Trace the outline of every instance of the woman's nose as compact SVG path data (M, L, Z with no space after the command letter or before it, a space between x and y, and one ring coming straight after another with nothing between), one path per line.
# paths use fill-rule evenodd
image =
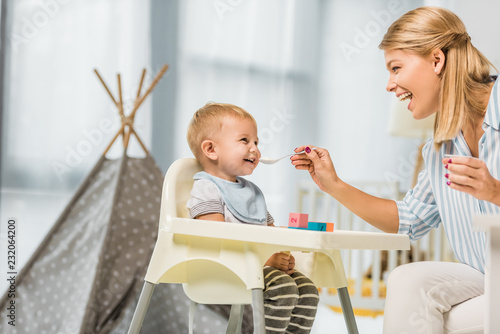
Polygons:
M386 89L388 92L392 92L396 90L397 85L393 79L394 78L390 77L387 84Z

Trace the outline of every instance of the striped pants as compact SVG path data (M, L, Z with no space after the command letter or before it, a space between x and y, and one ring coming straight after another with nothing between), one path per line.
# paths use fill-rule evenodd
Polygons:
M297 271L291 275L289 275L273 267L265 266L264 271L265 288L264 291L264 306L266 333L298 333L305 334L310 333L316 313L319 300L318 289L310 279Z

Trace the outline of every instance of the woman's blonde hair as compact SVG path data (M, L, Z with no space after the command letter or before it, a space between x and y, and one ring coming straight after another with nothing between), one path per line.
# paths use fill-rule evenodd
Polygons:
M201 145L204 140L210 139L214 139L217 133L221 131L226 117L235 117L241 119L250 119L257 127L257 123L252 115L242 108L231 104L221 103L209 102L195 112L189 124L187 132L187 140L191 150L198 161L202 162L203 152L202 154Z
M434 7L421 7L408 12L401 17L390 26L379 46L381 50L400 50L422 56L429 56L434 49L441 49L445 55L445 65L440 74L440 106L436 116L434 128L434 143L438 149L444 141L452 139L470 121L484 115L487 104L485 97L490 92L489 83L491 82L490 71L493 66L487 58L473 46L465 26L458 16L446 9Z

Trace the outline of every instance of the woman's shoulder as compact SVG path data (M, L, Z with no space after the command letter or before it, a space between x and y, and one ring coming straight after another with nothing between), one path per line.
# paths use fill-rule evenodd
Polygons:
M445 157L446 152L448 152L452 151L450 145L453 145L453 140L455 139L444 141L439 148L440 149L436 149L436 146L432 137L427 141L422 149L422 156L424 159L424 161L441 161L441 159Z
M434 141L433 137L432 137L428 139L422 149L422 155L424 158L430 154L431 153L436 151L434 148Z
M498 75L494 75L490 76L490 78L491 81L490 84L493 84L492 91L492 95L493 93L494 92L498 93L498 85L499 81L498 79Z
M495 80L490 94L488 105L485 116L484 121L487 125L492 126L497 129L500 128L500 92L499 81L497 75L491 78Z
M490 95L490 100L489 102L491 105L492 101L492 100L496 100L497 104L498 102L498 94L500 93L499 86L498 88L499 84L498 75L493 75L489 78L491 78L491 83L493 84Z

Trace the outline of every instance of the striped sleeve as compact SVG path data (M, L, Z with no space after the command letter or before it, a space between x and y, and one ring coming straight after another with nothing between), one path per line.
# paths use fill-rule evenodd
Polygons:
M266 224L267 226L275 224L274 223L274 219L268 211L267 213L267 217Z
M219 201L207 201L196 204L195 204L190 208L189 209L190 218L195 218L201 215L213 213L219 213L223 215L224 215L224 210L221 202Z
M398 233L401 234L407 234L413 240L419 239L429 232L432 228L436 228L440 224L441 220L428 175L425 168L419 175L417 184L414 188L409 190L404 199L396 202L398 210L400 223Z
M204 214L215 213L219 213L224 215L224 206L220 192L215 184L214 184L208 180L196 180L193 185L191 192L191 196L186 205L189 212L190 218L195 218L199 216Z

